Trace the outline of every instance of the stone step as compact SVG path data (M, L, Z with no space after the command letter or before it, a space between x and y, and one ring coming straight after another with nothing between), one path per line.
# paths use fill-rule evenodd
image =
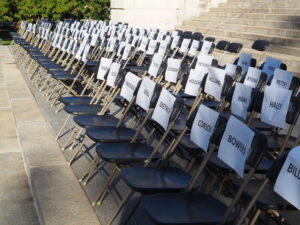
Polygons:
M237 24L244 25L259 26L266 27L270 28L270 27L274 28L289 29L294 29L298 30L300 27L300 21L291 23L290 21L283 21L263 20L259 20L243 18L231 18L233 19L228 19L226 20L226 24ZM213 19L202 16L194 20L186 21L185 20L183 24L188 25L197 26L210 25L208 26L224 23L224 18L222 17L217 16Z
M243 2L239 0L235 1L229 1L226 3L221 3L217 6L220 8L225 8L229 7L236 8L246 8L253 7L253 4L260 4L265 3L265 1L249 2L250 1L244 2ZM264 7L265 8L289 8L300 7L300 1L276 1L269 4L265 4Z
M264 3L268 1L264 0L249 0L251 1L247 0L228 0L225 2L229 4L236 3L248 3L250 2L251 4L258 3ZM271 4L274 4L279 3L285 5L283 4L290 5L298 2L298 0L269 0L270 5Z
M282 21L290 21L291 23L296 22L297 24L300 20L300 14L296 15L284 14L274 14L254 13L239 13L221 12L204 12L199 16L190 18L193 20L196 20L200 18L198 17L204 17L209 18L213 20L216 17L223 17L225 21L226 18L238 18L236 17L248 19L263 20Z
M225 30L217 28L207 27L202 27L202 28L194 26L178 26L177 29L188 30L195 31L207 34L210 36L222 36L226 37L239 38L249 40L255 40L262 39L270 41L270 43L278 45L278 44L296 47L300 47L300 39L298 38L283 37L279 37L274 35L270 35L257 33L245 32L241 31Z
M204 29L215 28L217 28L225 30L229 30L247 32L271 35L275 35L279 37L285 37L300 38L300 32L299 30L291 29L282 29L265 26L257 26L238 24L234 24L232 20L229 25L226 21L225 25L220 22L216 23L212 22L210 22L206 24L202 23L202 24L197 23L197 21L190 21L183 24L190 26L198 26ZM264 25L263 23L260 25Z
M240 7L234 8L230 7L226 8L222 7L223 8L218 7L216 8L212 8L210 9L210 13L214 12L231 13L242 13L246 12L255 13L274 14L284 14L295 15L299 15L300 11L300 8L260 8L261 7L255 8L238 8ZM262 7L264 7L263 5Z

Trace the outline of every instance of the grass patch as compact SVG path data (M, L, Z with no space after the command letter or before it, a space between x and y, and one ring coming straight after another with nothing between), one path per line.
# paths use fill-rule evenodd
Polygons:
M11 29L1 29L0 32L0 36L1 42L0 40L0 45L9 45L11 42L11 38L9 32L13 32L15 30Z

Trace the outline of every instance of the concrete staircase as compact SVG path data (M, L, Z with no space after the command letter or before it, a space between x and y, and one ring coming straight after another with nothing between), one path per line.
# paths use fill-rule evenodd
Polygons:
M260 39L269 40L271 44L267 54L269 56L281 59L288 65L288 70L299 74L300 62L300 0L227 0L227 2L219 4L217 8L211 8L208 12L204 12L188 21L184 21L182 25L176 27L177 29L195 31L201 32L205 36L211 36L216 38L216 40L227 40L233 42L241 42L244 46L243 51L252 52L250 48L254 40ZM228 61L226 57L224 61Z

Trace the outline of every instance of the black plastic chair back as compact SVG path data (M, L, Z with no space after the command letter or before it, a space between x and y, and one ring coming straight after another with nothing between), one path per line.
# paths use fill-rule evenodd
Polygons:
M154 108L159 98L162 88L162 86L160 84L156 83L155 87L150 103L149 108Z
M172 122L176 121L179 116L181 113L183 109L184 105L183 100L180 98L176 98L176 101L174 102L173 109L170 116L170 122Z
M290 90L292 90L292 96L296 96L297 92L298 93L300 86L300 80L299 78L294 76L291 81L291 83L289 89Z
M227 47L226 50L227 52L236 54L240 53L241 49L242 51L243 45L241 43L233 42L234 43L230 43Z
M266 51L270 43L268 42L270 41L264 40L255 40L257 41L253 41L255 42L253 43L251 48L258 51Z
M297 122L299 116L300 110L300 99L296 97L291 97L291 99L288 110L286 118L286 122L291 125L295 125Z
M271 166L266 174L266 176L267 178L275 183L280 172L287 158L288 154L288 152L286 152L281 155L273 162L272 166Z
M226 51L228 46L230 45L230 42L229 41L221 40L217 43L216 48L217 49L221 51Z
M233 77L229 76L230 75L225 75L224 83L222 89L221 97L222 95L222 97L227 96L232 86L233 82L234 82Z
M215 42L215 38L213 37L206 37L205 40L211 42Z
M260 90L267 84L268 80L268 76L267 74L262 72L260 76L260 78L256 87L256 89L259 89Z
M203 35L199 32L195 32L194 34L193 32L192 39L197 40L199 41L203 39Z

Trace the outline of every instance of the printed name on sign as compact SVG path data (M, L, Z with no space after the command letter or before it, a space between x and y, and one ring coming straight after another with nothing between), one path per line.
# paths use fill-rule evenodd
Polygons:
M172 83L176 83L177 82L177 78L179 73L181 63L181 59L176 59L170 58L169 57L167 65L168 64L165 76L165 80Z
M199 70L199 67L206 67L206 68L210 66L211 64L212 66L213 57L208 55L199 55L197 58L197 62L195 68L197 70ZM207 73L208 72L207 68L206 71L203 72Z
M248 118L247 117L249 104L251 99L252 89L251 87L240 83L236 83L234 92L231 103L231 112L235 115L244 119Z
M254 132L245 124L232 115L229 119L219 147L218 156L221 160L234 170L240 177L244 176L245 163L249 153L254 136Z
M143 79L137 95L136 104L138 105L146 111L150 110L149 109L150 104L151 100L155 87L156 83L148 78L149 77L144 77Z
M205 88L204 89L205 93L209 94L214 97L218 99L222 98L221 97L223 87L225 78L225 70L213 67L209 66L211 67L208 67L208 77L205 84Z
M189 45L191 41L191 39L183 39L181 46L179 51L182 53L186 53L188 50Z
M235 75L237 66L233 64L229 63L227 63L226 66L225 70L225 74L230 76L233 77Z
M104 78L106 74L110 68L113 60L108 58L104 58L102 57L100 61L100 63L97 75L97 79L104 80Z
M292 91L290 90L285 89L272 86L266 86L265 88L261 114L261 120L267 124L282 128L286 128L287 126L286 122L286 118L292 93Z
M162 126L165 129L167 129L169 123L169 119L172 111L173 110L173 106L176 100L176 99L170 92L163 88L161 92L160 96L154 110L152 117L152 119Z
M217 120L219 116L219 113L213 110L202 104L201 104L199 108L198 109L195 119L194 119L191 131L191 136L190 134L191 141L201 148L202 150L206 152L208 148L211 136L213 133Z
M197 70L195 69L190 70L190 72L185 89L184 93L193 96L197 96L199 92L202 81L205 75L206 68L200 67Z
M274 74L274 76L271 83L271 86L279 87L280 88L289 89L293 76L293 73L291 72L279 69L275 69Z
M133 96L135 90L141 78L140 78L134 74L130 72L128 72L125 77L125 81L122 87L120 95L124 98L129 102L130 102Z
M284 164L276 180L274 188L274 191L287 201L297 208L299 211L300 209L300 166L299 168L300 162L300 146L298 146L290 150L290 151Z
M153 55L152 61L148 70L148 73L152 76L156 78L158 74L159 69L161 65L163 58L163 56L157 53Z
M261 70L257 69L259 68L249 67L248 70L247 74L244 81L244 84L249 86L253 88L256 88L258 83L259 83L260 78L261 74Z
M115 62L113 63L112 64L109 71L107 79L107 85L111 86L109 87L114 87L115 85L115 81L119 72L121 65L122 64L116 63Z
M199 41L195 40L194 39L188 52L188 54L191 56L195 56L197 52L199 45Z
M200 54L203 55L208 55L210 50L213 43L209 41L204 40L203 43Z

